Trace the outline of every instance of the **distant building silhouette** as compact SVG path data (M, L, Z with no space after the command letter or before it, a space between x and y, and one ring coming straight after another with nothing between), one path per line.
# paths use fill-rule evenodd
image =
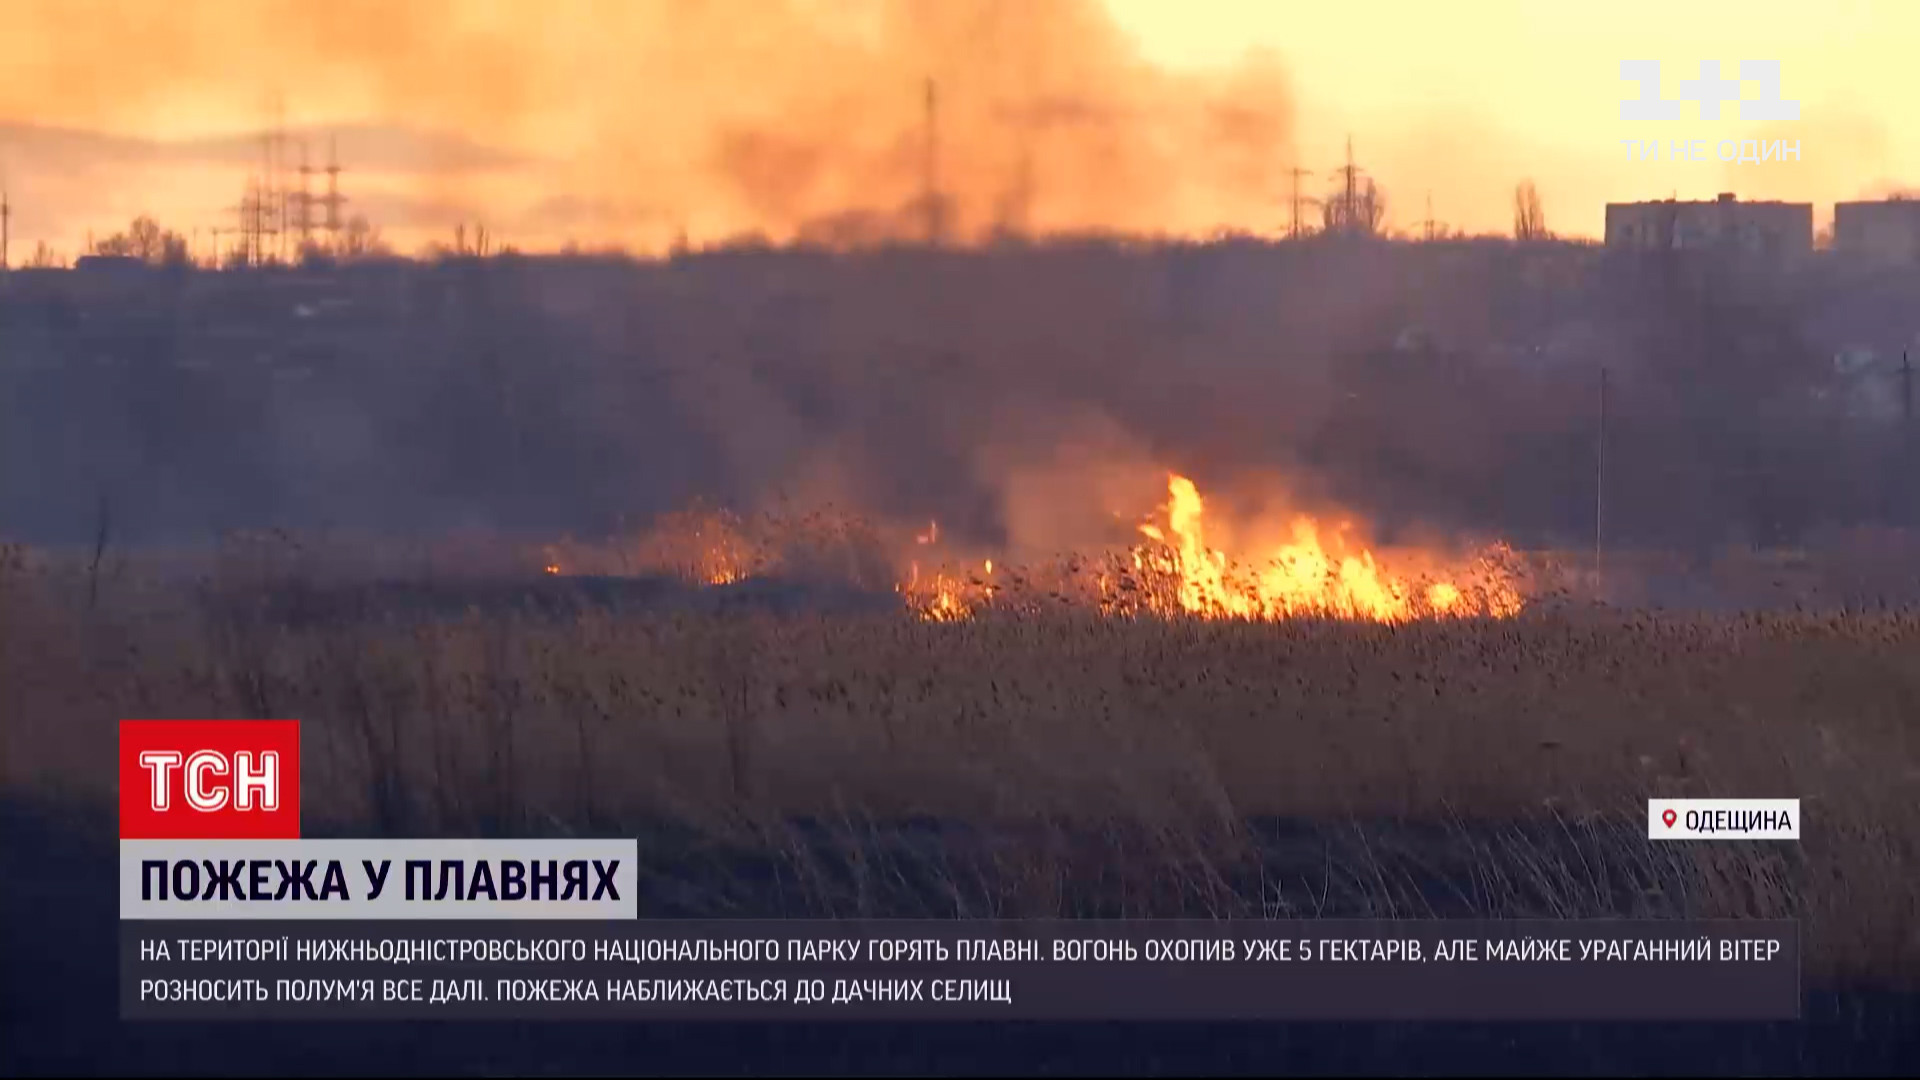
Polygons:
M1729 192L1711 201L1659 201L1606 204L1605 244L1608 248L1630 250L1728 250L1771 258L1790 259L1810 254L1813 244L1812 204L1771 201L1740 202Z
M1894 199L1875 201L1842 202L1834 204L1833 249L1843 255L1887 263L1910 264L1920 263L1920 199Z

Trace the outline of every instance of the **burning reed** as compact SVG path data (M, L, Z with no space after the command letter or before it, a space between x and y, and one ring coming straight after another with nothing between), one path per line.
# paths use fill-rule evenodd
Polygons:
M747 516L702 505L665 516L636 539L605 544L566 543L544 546L537 559L544 572L555 577L666 574L694 584L725 586L764 578L837 584L898 593L907 609L933 621L955 621L994 611L1027 613L1069 606L1103 614L1245 619L1331 618L1396 622L1435 617L1511 617L1524 607L1522 574L1509 549L1495 544L1466 559L1430 551L1397 552L1396 558L1421 567L1417 573L1396 573L1344 527L1329 528L1309 514L1295 514L1279 528L1245 534L1237 555L1210 544L1205 504L1194 481L1174 473L1167 478L1168 501L1137 525L1135 543L1115 549L1067 552L1037 563L1017 564L943 542L938 521L911 533L828 512Z
M225 617L166 593L107 590L94 610L53 570L10 561L0 584L0 664L6 785L11 792L111 802L114 722L126 716L293 716L305 723L307 797L315 829L419 835L568 831L643 835L650 905L677 912L1059 914L1474 913L1497 915L1797 915L1807 920L1810 973L1900 979L1916 972L1916 765L1908 705L1920 691L1920 616L1913 612L1691 616L1527 608L1505 619L1115 618L1072 603L938 623L893 608L864 615L586 611L550 618L476 610L450 616L378 609L326 625ZM1647 796L1800 797L1806 838L1795 846L1649 844L1642 833Z

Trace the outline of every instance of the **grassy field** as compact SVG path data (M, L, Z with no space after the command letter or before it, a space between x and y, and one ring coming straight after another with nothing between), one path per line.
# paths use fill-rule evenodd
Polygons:
M303 721L303 798L309 834L594 834L642 837L643 914L1026 916L1589 915L1802 916L1810 980L1907 985L1920 969L1920 728L1920 609L1695 616L1562 607L1506 620L1263 623L1110 617L1071 608L933 624L899 612L833 614L584 608L560 613L359 611L350 618L295 625L244 605L206 606L189 593L26 568L16 557L0 591L0 706L5 707L4 784L12 795L98 808L112 805L115 723L122 717L294 717ZM1800 797L1806 813L1802 843L1650 844L1643 835L1647 796Z

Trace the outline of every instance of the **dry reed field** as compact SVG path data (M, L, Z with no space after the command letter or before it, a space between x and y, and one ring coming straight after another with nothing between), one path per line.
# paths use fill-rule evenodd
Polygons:
M1026 916L1802 916L1810 981L1905 985L1920 968L1920 753L1920 609L1690 615L1539 605L1510 618L1245 620L1106 613L1083 606L989 609L957 622L916 617L910 608L855 612L619 608L415 610L358 608L342 619L290 621L274 605L206 604L210 590L143 582L140 572L34 559L14 550L0 582L0 678L6 786L13 794L101 807L112 803L115 724L122 717L292 716L301 720L308 834L598 834L642 837L642 914ZM1643 836L1647 796L1800 797L1806 814L1801 843L1650 844ZM291 588L285 576L248 592Z

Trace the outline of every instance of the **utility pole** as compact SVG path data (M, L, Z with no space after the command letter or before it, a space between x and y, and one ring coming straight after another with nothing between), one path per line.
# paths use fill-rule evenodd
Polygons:
M1346 163L1343 172L1345 187L1345 196L1350 207L1356 195L1356 180L1355 176L1356 168L1354 164L1351 136L1348 136L1346 142Z
M1594 550L1595 592L1597 598L1602 594L1603 584L1604 524L1608 406L1608 369L1603 365L1600 370L1598 401L1598 425L1596 451Z
M10 241L10 217L11 211L8 193L4 188L0 188L0 276L10 271L9 249Z
M1346 164L1343 170L1344 184L1344 197L1343 208L1347 216L1349 227L1357 211L1357 169L1354 163L1351 136L1347 136L1346 145Z
M1910 349L1903 350L1902 373L1903 422L1910 436L1913 414L1912 372Z
M1029 232L1034 186L1034 165L1032 149L1023 133L1016 169L1014 186L1002 202L1000 225L1003 231L1009 231L1024 238Z
M925 161L923 183L923 196L927 218L927 241L930 246L939 246L944 238L939 171L937 97L936 82L929 76L925 82L924 112L925 116Z
M1916 444L1913 421L1914 405L1911 348L1903 349L1901 374L1902 394L1902 447L1904 459L1898 472L1904 482L1906 492L1905 505L1906 524L1913 525L1920 514L1920 503L1915 494L1920 489L1913 473L1920 460L1916 460Z
M246 265L251 268L263 265L265 260L263 210L263 182L256 180L243 197L242 207L243 227L245 235Z

